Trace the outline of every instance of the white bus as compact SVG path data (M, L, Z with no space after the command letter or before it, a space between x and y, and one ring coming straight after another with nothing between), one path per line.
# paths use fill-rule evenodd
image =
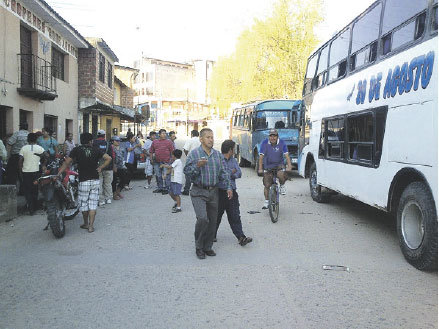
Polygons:
M299 173L305 177L309 177L311 196L316 202L327 202L335 191L396 215L397 221L397 230L403 255L416 268L425 270L437 268L438 147L438 68L437 39L438 27L437 0L380 0L375 2L366 10L309 57L303 91L304 107L308 116L307 124L311 131L302 128Z

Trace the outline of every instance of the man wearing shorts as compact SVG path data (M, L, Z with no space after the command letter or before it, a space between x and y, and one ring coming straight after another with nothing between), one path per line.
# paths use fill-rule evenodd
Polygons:
M265 200L262 209L268 209L268 203L269 205L268 197L269 189L273 181L273 173L269 170L278 168L277 177L280 183L280 195L286 195L285 183L287 179L286 172L281 170L284 168L284 158L285 158L287 165L286 171L291 171L292 166L287 147L284 141L279 138L277 129L271 129L269 132L269 137L261 143L259 155L259 173L263 175L264 194ZM263 168L265 171L263 174Z
M94 231L94 222L99 199L99 188L100 184L99 179L99 173L110 164L112 158L107 154L102 152L97 148L92 148L93 136L89 133L82 133L80 136L81 145L74 148L64 162L59 170L59 174L63 173L70 165L74 161L78 163L79 179L78 203L83 216L84 224L79 227L87 229L90 233ZM105 161L99 166L99 160L102 158Z

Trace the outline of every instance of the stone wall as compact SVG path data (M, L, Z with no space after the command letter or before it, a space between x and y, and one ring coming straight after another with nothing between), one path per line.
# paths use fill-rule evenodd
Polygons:
M17 217L17 193L15 185L0 185L0 222L8 221Z

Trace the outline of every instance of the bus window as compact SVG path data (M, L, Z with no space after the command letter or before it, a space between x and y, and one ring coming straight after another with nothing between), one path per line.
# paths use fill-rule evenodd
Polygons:
M315 75L317 62L318 56L318 54L315 54L308 62L307 72L306 73L305 78L303 95L310 93L312 90L312 82Z
M326 132L327 136L327 143L326 154L328 158L333 158L340 159L344 158L344 141L345 139L344 118L336 118L334 119L327 120L326 126L327 128Z
M376 128L375 149L375 154L374 163L375 167L378 167L380 163L382 151L385 128L388 108L386 107L376 108L376 112L375 119L376 125L375 130Z
M352 38L352 45L350 61L350 70L352 71L376 60L377 56L377 42L379 35L380 20L381 16L382 4L380 3L367 13L356 22L353 27Z
M423 0L414 1L410 0L388 0L384 11L382 33L383 34L382 41L383 56L405 45L410 42L419 38L423 35L425 28L427 1Z
M433 32L437 32L438 28L438 5L436 4L433 8L432 12L431 23L431 31Z
M348 137L348 152L349 160L357 161L361 162L372 163L373 155L373 134L374 136L373 127L373 114L369 112L360 115L350 116L347 121Z
M247 111L244 112L244 117L243 128L247 129L248 127L249 117L249 113L248 115Z
M327 44L321 51L318 65L316 81L316 88L319 88L325 84L327 76L328 60L328 53L329 47Z
M290 111L286 111L274 110L272 111L266 110L262 111L258 111L256 114L256 118L255 129L274 129L293 128L290 116Z
M346 29L345 31L340 34L332 41L330 50L329 61L329 67L330 65L329 74L329 82L333 81L346 75L347 61L346 59L348 54L350 37L350 29Z

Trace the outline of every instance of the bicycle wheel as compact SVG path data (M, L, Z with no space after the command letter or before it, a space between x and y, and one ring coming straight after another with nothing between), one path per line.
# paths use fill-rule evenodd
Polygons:
M272 222L275 223L278 221L279 211L278 191L278 187L275 183L270 187L269 192L269 211L270 217Z

